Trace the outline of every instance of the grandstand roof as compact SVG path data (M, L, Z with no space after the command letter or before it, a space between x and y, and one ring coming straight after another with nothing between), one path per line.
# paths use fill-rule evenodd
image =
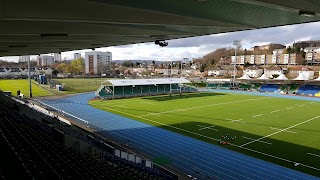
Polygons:
M229 82L232 80L230 79L207 79L207 82Z
M189 81L184 78L163 78L159 79L130 79L112 80L106 80L109 82L114 86L123 86L140 85L148 85L165 84L173 84L186 83L190 83L190 81Z
M288 80L288 79L284 74L280 74L277 78L274 79L276 80Z
M251 79L248 74L245 74L241 77L237 79L247 80Z
M256 79L265 80L270 79L265 75L267 74L262 74L264 75L260 75L262 76Z
M204 35L263 28L286 25L320 21L320 3L315 0L221 0L185 0L181 1L163 0L159 1L155 0L86 0L78 1L72 0L52 1L0 0L0 26L6 28L0 28L0 56L36 54L59 52L81 49L87 49L147 42L153 42L157 40L165 40Z
M300 73L298 77L297 77L292 80L308 80L308 78L302 73Z

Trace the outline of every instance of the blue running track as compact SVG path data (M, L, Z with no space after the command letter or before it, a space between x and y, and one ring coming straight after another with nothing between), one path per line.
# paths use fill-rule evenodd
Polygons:
M65 98L50 100L40 100L45 104L49 105L85 120L94 125L102 128L105 135L123 143L129 143L129 146L151 157L157 157L164 156L170 158L171 162L169 166L177 169L187 174L190 174L199 179L205 179L204 174L212 179L215 177L219 179L277 179L281 180L288 179L296 179L303 180L318 179L318 178L287 168L254 158L232 151L189 137L127 118L91 107L87 102L94 97L94 93L86 93ZM195 169L199 171L201 175L195 173Z

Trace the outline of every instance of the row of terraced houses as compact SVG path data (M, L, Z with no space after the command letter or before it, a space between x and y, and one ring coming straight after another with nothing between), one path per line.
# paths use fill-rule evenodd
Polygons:
M305 53L305 58L300 54L294 53L284 53L286 49L284 45L278 44L272 44L260 46L256 46L252 48L253 51L258 49L263 50L269 49L273 47L277 47L278 48L273 50L272 54L250 55L246 55L232 56L231 59L231 64L234 64L236 62L237 65L243 65L247 63L254 65L268 65L272 64L279 65L301 65L304 58L308 64L320 64L320 41L300 41L293 44L293 48L297 47L304 51Z

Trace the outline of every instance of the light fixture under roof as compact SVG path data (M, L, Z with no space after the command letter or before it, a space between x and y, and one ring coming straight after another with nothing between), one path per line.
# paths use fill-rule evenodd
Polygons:
M66 37L69 35L67 34L62 34L59 33L55 34L42 34L39 36L44 37Z
M317 14L315 12L303 11L299 11L299 15L302 16L309 17L313 17Z
M27 47L27 45L9 45L9 48L23 48Z

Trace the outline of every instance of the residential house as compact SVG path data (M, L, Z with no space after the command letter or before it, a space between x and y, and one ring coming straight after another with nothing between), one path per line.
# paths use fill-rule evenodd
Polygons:
M44 72L45 75L52 75L52 71L54 71L50 68L42 68L41 71Z
M300 73L301 74L304 74L309 80L314 79L315 74L314 70L310 69L311 68L300 66L296 66L298 67L290 67L289 70L289 76L292 78L298 77Z
M276 74L279 75L283 73L281 72L283 72L281 68L277 66L271 66L273 67L265 68L264 70L264 74L268 77L273 77L271 76Z
M208 76L215 76L213 77L223 76L224 74L224 70L219 67L213 69L209 69L208 72Z
M248 67L243 70L243 74L246 74L252 78L256 78L260 77L263 73L263 69L260 68L256 66L252 66Z
M21 76L21 69L19 68L11 68L11 75L12 77L16 77Z
M198 65L196 64L192 64L191 67L193 69L198 69Z
M0 77L2 77L2 78L7 76L7 69L5 68L0 68Z
M28 69L26 68L20 68L21 70L21 75L24 76L28 76Z
M309 62L307 63L311 63L320 62L320 48L319 46L317 47L308 47L304 49L305 54L306 52L305 59Z
M224 77L233 77L234 71L234 66L230 66L232 65L229 66L225 66L221 68L224 69ZM243 72L241 68L237 66L236 69L236 77L240 77L242 76L242 72Z

